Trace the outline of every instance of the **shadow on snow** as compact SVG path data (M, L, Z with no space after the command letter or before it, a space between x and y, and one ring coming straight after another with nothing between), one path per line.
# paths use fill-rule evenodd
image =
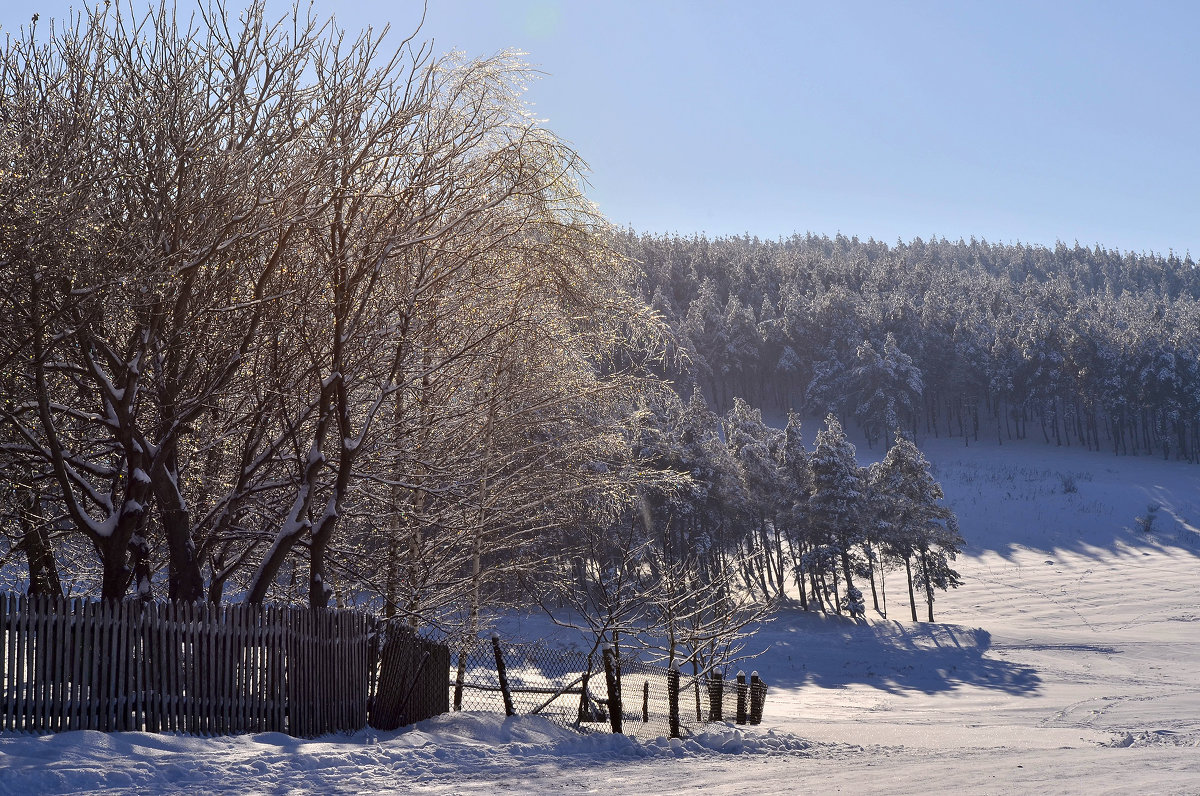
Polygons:
M860 683L891 692L916 691L930 694L967 686L993 689L1015 695L1034 695L1040 687L1041 679L1033 668L987 657L992 635L982 629L935 623L908 624L895 621L856 622L842 617L826 616L797 609L783 609L772 621L768 630L771 646L762 659L770 661L767 683L788 688L811 684L831 689Z

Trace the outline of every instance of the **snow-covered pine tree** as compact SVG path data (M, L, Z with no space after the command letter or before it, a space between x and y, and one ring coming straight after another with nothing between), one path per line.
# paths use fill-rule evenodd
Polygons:
M782 524L784 537L788 543L792 558L793 574L803 609L809 610L805 576L804 556L812 542L808 529L808 502L812 487L811 456L804 446L801 435L801 423L799 413L789 411L783 434L783 442L778 451L780 467L780 508L777 521Z
M913 359L901 351L894 335L889 332L886 336L882 351L877 351L869 341L864 341L857 350L857 364L850 373L850 382L854 397L855 416L862 426L871 445L882 436L886 438L889 430L910 419L916 409L924 388L921 372L913 363Z
M927 599L928 621L933 621L934 590L944 590L962 585L958 574L950 565L964 544L951 508L941 504L945 494L931 474L929 464L917 447L898 432L896 442L879 465L872 469L872 489L876 495L883 543L889 553L904 562L907 575L912 619L917 622L915 591L922 591Z
M781 476L775 452L782 442L779 432L763 422L760 410L754 408L741 398L735 398L733 406L724 419L726 443L737 467L738 478L747 497L747 513L753 534L743 539L749 570L754 573L756 583L766 598L784 593L783 544L777 514L780 507Z
M853 557L858 554L854 549L862 537L860 525L863 491L853 445L847 440L841 425L835 416L831 414L826 417L825 426L817 435L815 451L812 457L812 491L808 503L810 524L816 537L817 548L824 547L840 561L846 590L846 608L852 617L862 617L865 612L862 595L853 582Z

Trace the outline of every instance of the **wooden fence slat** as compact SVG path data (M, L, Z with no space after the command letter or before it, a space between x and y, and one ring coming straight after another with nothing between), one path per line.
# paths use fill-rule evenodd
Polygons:
M39 729L38 718L37 643L38 623L39 613L37 609L40 599L33 595L25 600L25 618L24 665L23 669L25 701L23 729L35 732Z
M70 629L71 603L66 597L56 595L53 601L55 616L53 642L55 650L52 676L54 680L54 694L52 731L58 732L65 729L69 696L70 663L72 652Z
M283 702L285 706L286 730L287 734L297 737L302 737L303 733L300 724L300 715L301 711L296 690L297 679L295 655L293 647L298 621L290 608L283 609L286 632L282 640L284 671L284 693Z
M77 615L78 604L76 599L70 599L65 603L64 620L66 637L64 666L63 711L63 730L76 730L75 711L77 700L78 674L81 655Z
M115 731L117 717L116 704L118 700L116 675L119 670L119 636L117 618L118 603L114 601L103 601L102 608L104 619L104 628L105 642L101 650L102 657L99 663L101 667L100 714L100 723L103 730L107 732Z
M334 671L331 664L338 650L334 628L336 624L336 616L334 612L326 609L323 613L322 644L324 649L323 672L326 712L324 732L335 732L341 729L341 723L339 719L338 692L338 686L342 678L341 673Z
M325 664L328 651L324 642L326 618L324 610L311 613L312 620L308 645L312 651L311 672L314 681L310 694L314 697L314 722L313 735L318 736L327 732L329 703L328 694L328 679L325 675Z
M319 665L321 649L316 642L316 628L320 620L319 612L307 611L300 614L304 630L302 643L304 658L303 678L304 688L299 698L308 703L305 707L308 713L306 720L307 724L306 737L315 737L321 733L321 705L319 699Z
M239 660L239 691L238 714L239 732L251 732L255 730L251 717L250 699L253 693L253 670L254 650L252 638L253 628L253 615L248 606L243 605L239 609L238 636Z
M148 700L147 709L154 712L154 718L150 719L148 714L148 725L151 720L156 724L155 731L169 731L170 716L173 710L172 690L173 678L169 668L169 655L168 650L169 636L164 615L169 608L167 604L148 606L149 612L147 635L147 658L149 662L143 675Z
M75 632L74 657L74 684L73 688L74 706L74 730L87 729L87 707L90 660L89 646L90 642L87 602L82 598L77 598L74 607L74 628Z
M31 658L30 679L31 683L30 728L37 733L45 730L44 722L47 718L45 689L48 679L46 675L44 658L49 649L46 640L46 617L43 608L44 598L40 595L33 595L30 601L31 627L30 647L32 653Z
M230 696L229 709L231 733L246 732L242 713L244 705L243 693L244 689L243 683L245 647L242 637L242 616L235 606L228 606L229 631L232 653L230 657Z
M312 703L312 726L310 730L313 737L323 734L325 730L325 715L327 708L325 690L327 683L324 674L324 659L326 651L322 640L324 620L324 613L320 611L307 613L309 619L306 646L309 651L309 668L310 682L307 694Z
M69 676L69 662L71 654L69 627L70 602L59 594L53 598L54 628L52 635L52 641L54 652L52 669L53 687L53 701L52 708L54 715L51 726L52 731L57 732L64 730L66 718L67 693Z
M46 603L46 596L38 595L31 600L32 635L31 642L33 654L31 672L33 703L31 712L32 728L37 732L45 732L48 728L48 688L49 678L47 668L49 648Z
M227 639L223 622L223 608L206 603L205 608L210 620L205 623L210 635L211 643L209 659L209 679L212 723L211 730L213 735L226 733L224 706L224 697L227 654Z
M5 669L4 688L6 703L3 719L5 730L17 730L16 721L17 687L17 674L18 650L20 630L18 626L20 596L14 594L9 601L5 619L6 633L9 637L4 664Z
M211 609L214 621L211 626L215 636L213 668L214 672L214 686L213 691L214 699L215 731L220 734L227 734L229 730L229 720L227 699L229 692L229 684L228 679L231 650L230 638L227 623L227 605Z
M278 708L280 701L278 697L282 676L278 669L278 648L280 635L282 631L278 607L271 606L266 609L267 625L265 633L266 651L266 666L268 705L266 706L268 713L267 731L278 732L284 732L282 716Z
M223 704L224 727L223 732L227 734L239 731L240 728L236 726L236 712L238 703L237 672L241 651L237 636L236 615L231 615L231 606L223 606L223 633L225 640L225 650L224 661L225 681L223 693Z
M104 608L108 633L108 641L104 651L105 659L102 663L106 672L103 696L105 704L104 717L104 730L113 731L124 729L120 717L123 706L122 692L119 675L121 674L124 652L121 647L122 628L121 617L122 602L106 601Z
M219 714L216 690L218 670L216 662L218 639L219 635L208 604L196 603L197 615L198 635L202 640L203 654L197 659L204 707L203 712L205 727L205 734L211 736L219 732Z
M40 684L38 680L38 638L40 613L37 609L41 599L35 595L27 596L26 609L27 619L25 649L25 688L26 696L25 719L25 730L35 732L39 730L39 715L40 709L38 688Z
M9 609L9 599L7 594L0 593L0 730L9 730L7 718L10 700L8 688L8 653L10 648L9 637L9 626L10 622Z
M3 685L5 697L5 708L3 717L3 725L5 730L15 730L17 640L19 632L17 625L17 619L19 608L19 597L13 595L8 601L5 617L5 633L7 637L6 652L4 662L4 678Z
M16 707L17 685L16 673L19 630L17 623L19 614L19 596L15 595L10 598L6 615L6 626L9 639L7 646L5 661L5 674L4 687L6 699L6 706L4 718L4 727L8 730L16 730Z
M93 619L91 623L94 635L93 645L90 656L92 676L89 703L90 729L106 731L106 677L108 649L107 614L108 601L101 601L91 604Z
M326 684L323 677L324 649L320 639L324 618L321 611L305 611L306 625L306 646L308 654L307 688L305 694L312 704L312 712L310 730L310 737L316 737L324 733L324 716L326 705L324 699L324 688Z
M161 714L163 718L162 728L175 733L180 730L176 718L179 712L179 698L181 690L180 674L175 664L177 656L174 651L178 646L178 640L174 627L175 612L173 603L166 603L156 608L156 639L159 646L156 655L158 669L156 673L157 681L153 687L160 689L159 698L163 703L164 709Z
M108 610L110 603L106 601L93 602L95 640L92 655L92 668L93 674L90 705L92 720L92 728L101 731L107 731L107 671L109 667L109 641Z
M267 673L265 626L265 613L260 606L252 606L250 610L254 618L252 640L254 655L254 686L252 690L253 722L253 731L260 732L268 730L267 717L267 701L269 697L269 680Z
M27 680L25 673L27 656L28 630L28 597L18 596L18 612L16 620L18 630L16 663L15 670L15 729L21 730L26 729L26 708L28 700L26 692Z
M304 642L308 625L307 619L311 620L311 614L303 614L295 609L290 609L291 623L293 630L288 657L289 675L289 684L291 691L288 702L289 710L296 712L296 736L301 737L309 737L311 730L311 724L309 720L312 714L311 705L305 703L306 694L311 699L306 675L310 670L309 662L311 651Z
M278 731L274 712L276 680L273 669L274 663L273 646L274 634L277 628L274 618L274 607L260 608L260 625L258 631L260 643L260 671L263 681L261 690L262 702L260 706L262 721L260 731Z
M194 633L191 621L191 608L187 603L176 602L172 605L176 615L175 619L179 640L178 649L174 651L180 677L179 711L178 716L181 731L193 734L200 734L199 715L199 706L196 692L195 669L188 663L195 660Z
M30 654L30 691L31 697L28 728L35 732L44 731L43 721L46 715L45 708L45 695L43 691L46 681L43 660L47 647L45 640L45 614L42 608L43 599L41 595L32 595L30 599L30 636L29 640Z
M58 635L57 688L58 693L56 730L61 731L66 729L70 696L70 681L73 641L71 633L72 615L71 601L63 596L57 599L59 631Z
M334 619L333 612L323 609L320 613L321 626L319 630L319 642L322 650L321 671L324 717L324 724L320 734L324 734L336 730L337 726L336 686L338 678L330 670L330 660L335 651L332 629Z
M267 674L266 639L265 631L266 623L266 612L259 606L251 606L249 610L254 617L253 632L254 658L255 664L253 670L255 679L252 694L254 710L253 729L256 733L269 730L267 706L270 686Z
M89 729L88 720L88 708L91 654L90 648L91 640L91 624L89 620L88 602L79 597L75 609L75 624L76 636L75 655L77 659L75 706L75 715L76 723L74 729Z
M163 638L163 660L165 678L169 685L166 694L170 704L170 709L167 714L169 721L169 730L173 732L182 732L187 730L181 719L184 711L185 673L180 664L180 653L183 643L183 635L182 614L178 604L174 602L163 605L163 615L160 620L160 628Z
M89 661L88 672L87 729L102 730L101 716L102 708L104 643L106 639L103 617L104 602L97 602L88 604L90 620L91 639L88 657Z
M23 730L28 728L28 703L29 699L28 690L29 682L28 673L29 633L29 597L19 595L17 624L19 636L18 640L15 673L17 699L15 713L16 729Z
M283 607L275 606L273 610L275 615L272 627L274 685L272 691L274 702L275 727L276 731L283 733L287 732L287 718L285 714L286 677L284 643L286 632Z
M202 654L198 656L195 662L198 668L199 693L202 703L202 720L204 735L211 736L218 733L216 686L217 667L215 659L216 655L217 637L208 604L198 602L193 606L196 610L196 618L197 636L201 643Z
M101 601L96 604L97 618L96 626L97 640L93 661L95 675L93 687L94 728L101 731L107 731L107 698L108 694L107 677L111 662L109 658L110 646L109 601Z
M54 598L50 595L43 595L40 599L39 612L40 616L37 642L39 667L38 677L40 682L39 693L40 708L39 723L41 732L53 732L55 717L54 701L56 692L55 683L55 659L57 651L56 639L57 627Z
M5 683L6 705L4 727L8 730L16 730L17 675L18 649L18 640L20 632L18 621L20 606L20 597L15 595L9 599L6 621L9 637L5 662Z
M124 731L134 730L137 696L133 682L134 668L136 664L135 651L140 602L123 602L118 605L119 625L120 635L118 647L120 654L118 676L120 707L118 723L118 729Z
M154 607L153 603L140 605L132 614L131 621L134 622L132 667L130 680L134 698L132 717L133 729L153 732L149 717L152 710L149 706L150 695L147 684L147 674L153 664L149 653L150 639L150 612Z
M241 654L241 649L238 636L237 616L232 610L232 606L224 606L225 618L224 632L227 650L225 660L225 690L224 697L225 733L231 733L238 732L237 713L240 700L240 691L237 686L239 665Z

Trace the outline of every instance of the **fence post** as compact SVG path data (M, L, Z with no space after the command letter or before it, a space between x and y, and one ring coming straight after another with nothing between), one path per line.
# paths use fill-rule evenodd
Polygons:
M736 676L737 682L737 705L736 724L743 725L747 723L747 690L746 676L744 671L739 671Z
M714 672L709 684L709 722L718 722L723 721L723 674Z
M672 662L668 675L668 701L670 734L670 738L680 738L680 731L679 697L680 687L680 673L677 662Z
M643 723L648 722L649 683L646 679L643 686L642 717Z
M613 650L607 647L603 651L603 658L605 669L610 722L613 733L622 733L622 708L619 684L619 674L617 670Z
M755 725L759 724L761 720L765 689L761 681L757 671L752 671L750 681L750 702L749 723Z
M498 678L503 698L506 716L511 716L515 715L515 710L513 706L511 694L507 677L505 665L500 644L500 639L498 634L492 634L492 643L497 671Z
M586 664L586 670L582 678L580 693L580 698L578 708L578 722L581 723L592 720L592 710L589 702L588 689L594 661L593 654L589 653Z
M453 711L460 711L462 708L462 700L467 663L467 657L466 642L464 641L458 652L458 659L456 673L453 706Z

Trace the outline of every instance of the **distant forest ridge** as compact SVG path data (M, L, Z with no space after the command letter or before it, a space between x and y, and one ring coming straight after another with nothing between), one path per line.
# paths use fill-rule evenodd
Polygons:
M767 409L834 412L866 433L869 443L888 442L892 433L963 436L965 443L988 436L1001 442L1034 436L1056 445L1076 445L1123 454L1153 454L1195 462L1200 461L1200 270L1190 257L1135 254L1060 244L1054 247L939 239L892 243L808 234L775 241L750 237L658 236L623 232L624 253L641 264L639 286L646 300L678 331L686 362L669 374L684 395L697 387L723 411L739 396Z

